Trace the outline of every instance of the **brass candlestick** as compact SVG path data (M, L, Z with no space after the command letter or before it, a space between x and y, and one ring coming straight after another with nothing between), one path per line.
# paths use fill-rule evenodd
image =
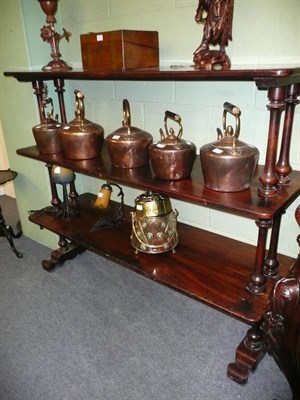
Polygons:
M71 33L67 31L63 28L63 34L61 35L56 32L54 26L56 22L55 13L56 15L58 0L38 0L43 11L47 15L46 21L48 25L41 28L41 36L43 40L49 43L52 51L51 56L54 59L42 68L43 71L55 71L70 70L72 69L65 61L61 60L61 54L59 51L59 43L62 38L65 38L68 42Z

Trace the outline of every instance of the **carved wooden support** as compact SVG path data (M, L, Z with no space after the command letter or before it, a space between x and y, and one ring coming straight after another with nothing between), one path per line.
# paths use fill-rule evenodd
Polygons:
M277 282L270 296L269 303L262 327L265 333L267 350L274 358L276 362L286 377L291 387L293 395L293 399L296 400L300 398L300 252L298 257L290 269L288 276L281 279ZM300 206L297 207L296 214L296 219L300 227ZM298 235L297 241L300 247L300 235Z

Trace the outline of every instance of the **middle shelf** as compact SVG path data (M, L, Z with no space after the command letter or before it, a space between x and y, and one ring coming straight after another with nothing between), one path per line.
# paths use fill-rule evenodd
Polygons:
M56 164L90 176L136 188L136 189L157 191L166 194L175 199L181 200L253 219L257 219L270 220L287 209L292 202L300 195L300 171L294 171L290 174L291 182L289 186L279 188L277 196L268 198L261 196L256 192L259 185L259 176L261 176L263 170L263 166L258 166L250 188L239 192L227 193L214 191L205 187L204 182L199 155L196 157L190 179L175 181L166 181L157 179L154 175L150 164L144 167L130 169L122 168L117 168L112 165L106 146L104 144L101 153L98 157L92 159L79 161L65 158L62 153L54 154L50 154L40 153L37 146L33 146L17 150L17 154L49 164Z

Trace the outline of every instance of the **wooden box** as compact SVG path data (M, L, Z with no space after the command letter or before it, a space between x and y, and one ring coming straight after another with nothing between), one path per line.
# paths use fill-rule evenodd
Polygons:
M83 70L124 69L151 68L159 67L159 49L158 32L152 31L143 31L120 30L116 31L84 34L80 36Z

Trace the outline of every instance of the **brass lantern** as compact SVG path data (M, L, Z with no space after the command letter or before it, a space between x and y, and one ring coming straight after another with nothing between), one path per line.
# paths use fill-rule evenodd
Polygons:
M150 191L142 194L135 199L135 209L132 213L132 227L131 244L136 249L136 253L141 252L155 254L166 252L172 250L173 252L178 243L177 222L178 211L172 209L171 202L169 197L159 193L154 193Z

